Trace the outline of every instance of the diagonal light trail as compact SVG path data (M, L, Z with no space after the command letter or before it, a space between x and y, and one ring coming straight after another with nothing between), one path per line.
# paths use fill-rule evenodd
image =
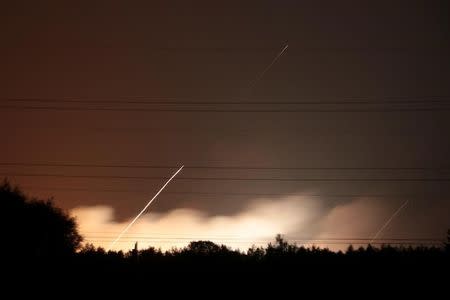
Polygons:
M118 241L129 229L145 211L157 197L172 180L183 168L185 166L183 165L174 173L160 189L147 204L140 212L127 226L118 236L111 244L109 247L110 250Z
M403 208L408 204L409 200L409 199L405 201L394 213L385 223L378 231L373 237L370 241L370 243L372 243L390 223Z
M248 89L248 91L251 91L257 82L262 79L262 78L267 72L275 63L283 54L287 49L289 45L287 43L283 48L272 61L259 75L250 85Z

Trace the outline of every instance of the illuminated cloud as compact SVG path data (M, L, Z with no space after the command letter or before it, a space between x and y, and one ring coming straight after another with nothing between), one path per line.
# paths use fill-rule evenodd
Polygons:
M177 209L164 213L147 213L141 217L121 240L117 243L113 249L129 250L137 240L141 249L150 246L160 247L164 249L169 249L173 247L182 247L192 240L209 240L243 250L248 249L252 244L259 245L265 245L275 237L277 233L289 234L293 229L297 230L305 229L318 215L321 209L321 202L317 199L312 200L301 196L290 196L276 200L264 199L253 200L241 213L229 216L209 216L197 210L187 209ZM129 220L122 222L114 222L114 210L108 206L92 206L90 207L78 207L71 212L76 217L80 226L80 232L86 237L86 241L98 246L107 247L119 232L128 224Z
M348 239L370 239L379 229L388 214L389 216L390 210L378 200L374 198L360 198L348 203L339 205L330 210L320 221L318 225L318 234L314 237L319 240L328 239L326 243L320 244L334 250L343 250L347 248L350 242L357 246L366 245L368 241L357 241L359 240L349 241ZM346 239L345 241L337 240L339 239ZM331 239L336 239L332 241Z
M326 247L332 250L342 250L347 248L350 242L355 246L366 245L374 235L392 214L396 207L398 201L394 201L389 207L377 198L359 198L330 208L325 207L320 199L300 196L289 196L277 199L253 199L247 207L240 213L234 215L210 216L199 210L189 209L177 209L164 213L149 212L141 217L113 249L130 250L137 240L141 249L150 246L159 247L164 250L174 247L183 247L193 240L208 240L245 251L253 245L264 246L273 241L276 234L283 234L290 241L300 245ZM72 212L78 221L81 233L86 237L86 241L106 248L117 235L130 221L114 222L114 210L108 206L77 207ZM380 237L403 235L402 227L398 225L398 220L394 220L385 230ZM401 222L407 221L404 214Z

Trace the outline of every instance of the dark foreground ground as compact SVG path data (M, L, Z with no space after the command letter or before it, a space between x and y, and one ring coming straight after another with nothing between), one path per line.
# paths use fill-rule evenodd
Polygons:
M450 282L450 256L446 251L425 249L402 253L391 249L389 254L380 251L369 254L365 251L338 254L334 253L309 253L303 254L281 253L254 257L246 255L184 253L177 256L143 255L119 257L115 254L81 254L68 258L32 260L24 260L19 263L4 262L2 278L6 275L9 281L35 287L34 291L40 295L50 294L59 289L76 294L80 292L87 293L143 293L147 295L161 292L165 295L196 295L200 298L220 295L232 297L246 293L254 298L264 294L293 295L297 298L304 298L307 294L324 295L338 295L352 298L369 296L386 297L416 297L428 299L443 298L447 299Z

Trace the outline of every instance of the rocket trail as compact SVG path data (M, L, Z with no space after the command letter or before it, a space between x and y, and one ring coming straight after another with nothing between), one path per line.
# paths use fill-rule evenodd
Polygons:
M248 91L251 91L257 82L260 81L265 74L275 63L283 54L287 49L288 48L288 44L286 44L283 48L272 61L259 75L250 85L248 89Z
M183 168L185 166L183 165L174 173L160 189L147 204L140 212L127 226L118 236L111 244L108 249L111 249L117 242L128 230L137 220L145 211L157 197L172 180Z
M370 242L371 244L378 236L390 223L403 208L408 204L409 200L409 199L405 201L394 213L386 222L378 231L373 237Z

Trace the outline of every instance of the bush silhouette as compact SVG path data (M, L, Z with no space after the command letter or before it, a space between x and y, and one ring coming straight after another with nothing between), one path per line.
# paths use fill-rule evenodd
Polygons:
M219 253L221 251L221 247L218 245L210 241L192 241L187 247L187 251L188 251L193 254L200 255L211 255Z
M446 252L449 253L450 253L450 228L447 232L447 241L444 243Z
M1 219L1 224L5 231L6 237L10 246L3 249L10 256L45 257L56 257L65 256L73 254L80 246L82 239L77 230L77 225L74 219L60 209L54 206L51 200L30 199L16 187L12 187L6 179L0 186L0 209L3 213Z

